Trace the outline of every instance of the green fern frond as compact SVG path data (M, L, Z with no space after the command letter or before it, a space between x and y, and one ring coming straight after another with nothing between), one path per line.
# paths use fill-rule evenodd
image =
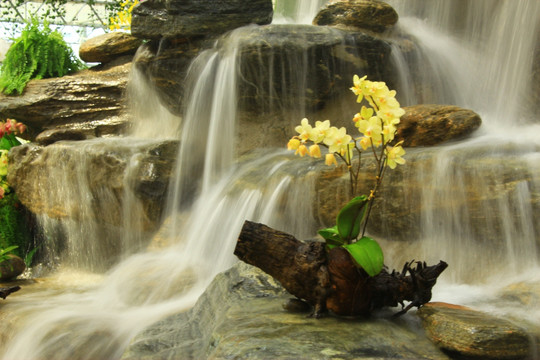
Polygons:
M29 81L32 79L37 79L61 76L83 69L85 66L80 60L75 57L72 50L65 42L62 36L58 31L54 31L49 27L48 23L44 23L41 30L37 19L34 19L27 24L20 37L16 39L7 52L0 71L0 91L8 95L14 93L21 94Z

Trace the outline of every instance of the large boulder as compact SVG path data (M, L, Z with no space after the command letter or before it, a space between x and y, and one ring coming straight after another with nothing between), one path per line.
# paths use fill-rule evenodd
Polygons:
M8 182L14 188L21 203L39 218L46 231L55 231L54 246L47 246L48 256L58 256L55 251L61 252L65 249L81 256L79 264L94 269L103 269L113 264L123 252L140 247L159 227L167 189L176 157L178 141L152 141L127 138L97 138L83 141L57 141L45 147L31 143L12 148L9 153L9 167ZM65 240L69 245L59 245Z
M128 191L140 200L145 211L145 217L137 224L142 232L158 228L164 198L176 156L178 141L161 141L109 139L96 139L84 141L59 141L47 146L41 146L31 143L12 148L9 154L9 167L8 182L15 190L21 203L35 214L45 214L52 218L60 219L67 217L82 220L87 216L105 224L118 225L122 223L122 204ZM87 204L82 204L89 195L96 198ZM80 209L85 205L90 205L90 209ZM64 190L58 191L50 191L56 187ZM110 202L101 204L105 199L109 198ZM107 210L99 208L102 204ZM126 179L129 175L134 178ZM83 194L84 190L90 193ZM69 196L64 196L73 191Z
M220 39L217 46L211 50L192 67L192 71L204 68L207 75L222 71L227 64L231 73L237 68L236 78L222 84L237 87L240 113L247 112L250 119L257 120L263 112L267 120L270 114L282 119L291 116L290 109L297 111L293 116L298 116L318 109L350 92L353 74L367 74L370 78L385 80L391 85L393 81L390 58L391 45L385 40L362 32L301 25L265 25L267 26L241 28ZM164 39L144 45L144 51L140 51L135 62L149 77L156 86L168 108L177 114L182 110L181 99L187 84L187 71L193 59L211 43L204 39L187 41Z
M398 20L398 14L391 6L384 2L373 0L352 0L342 1L332 2L321 10L316 16L313 21L313 25L327 25L334 26L349 27L377 32L381 32L393 26Z
M141 44L142 40L126 33L120 32L111 32L89 39L82 43L79 49L79 55L82 60L88 62L108 62L124 55L133 55Z
M529 358L532 344L532 340L524 329L507 320L465 307L442 303L432 303L426 305L418 310L417 314L421 318L428 337L442 349L466 358L497 359L524 359Z
M403 140L403 147L433 146L448 141L461 139L471 134L479 128L481 124L481 119L479 115L473 111L455 106L445 105L429 105L424 104L412 106L404 107L405 113L401 118L396 137L396 141Z
M124 99L131 63L131 55L113 61L104 66L95 67L62 77L37 80L30 81L21 96L8 96L0 93L0 117L13 118L26 124L31 132L36 134L44 130L57 127L82 129L89 134L97 136L122 132L128 120Z
M271 22L273 13L273 6L271 0L172 0L148 0L139 4L133 11L131 26L131 32L134 36L145 39L159 39L163 37L189 39L189 38L220 35L236 28L250 24L267 24Z
M289 313L281 307L290 297L275 280L258 269L239 262L229 270L217 276L191 310L171 316L151 326L135 338L123 355L122 360L135 359L225 359L229 358L248 359L366 359L381 358L426 359L449 359L422 334L421 330L404 322L384 319L354 320L337 318L332 316L320 319L308 318L305 313Z

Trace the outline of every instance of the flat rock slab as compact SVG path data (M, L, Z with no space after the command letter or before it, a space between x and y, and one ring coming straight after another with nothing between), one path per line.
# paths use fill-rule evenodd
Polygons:
M430 303L419 309L416 314L421 318L427 334L430 339L441 348L452 353L467 357L478 357L482 359L524 359L529 358L532 344L530 337L525 331L508 320L492 316L488 314L465 307L443 303Z
M112 32L97 36L82 43L79 50L79 55L82 60L88 62L108 62L121 56L135 53L138 47L142 44L142 40L124 32Z
M162 37L181 38L190 38L202 36L212 36L219 35L236 28L250 24L267 24L271 22L273 13L272 1L268 0L171 0L167 1L153 0L147 0L139 4L133 11L131 26L131 32L135 37L150 39L158 39Z

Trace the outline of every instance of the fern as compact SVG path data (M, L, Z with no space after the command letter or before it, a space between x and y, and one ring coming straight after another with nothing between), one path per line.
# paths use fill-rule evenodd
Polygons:
M52 31L46 22L41 30L37 19L34 19L27 24L20 37L16 39L7 52L0 71L0 92L7 94L21 94L29 81L32 79L38 79L54 77L60 77L84 68L84 64L78 59L75 56L63 39L62 35L56 31Z

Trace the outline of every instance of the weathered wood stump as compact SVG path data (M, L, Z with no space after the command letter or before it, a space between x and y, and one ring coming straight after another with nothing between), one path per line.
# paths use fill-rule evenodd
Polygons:
M448 265L442 260L437 265L429 266L422 262L411 262L404 265L402 272L382 270L378 275L371 277L362 269L357 267L347 251L343 248L339 247L327 251L324 242L301 242L291 235L254 222L246 221L240 233L234 254L241 260L259 268L278 280L288 292L314 307L312 315L318 317L328 310L336 314L346 316L359 316L368 315L374 310L384 307L402 306L403 310L395 315L401 315L413 307L419 307L431 300L431 290L440 274ZM408 306L404 308L404 301L411 301Z

